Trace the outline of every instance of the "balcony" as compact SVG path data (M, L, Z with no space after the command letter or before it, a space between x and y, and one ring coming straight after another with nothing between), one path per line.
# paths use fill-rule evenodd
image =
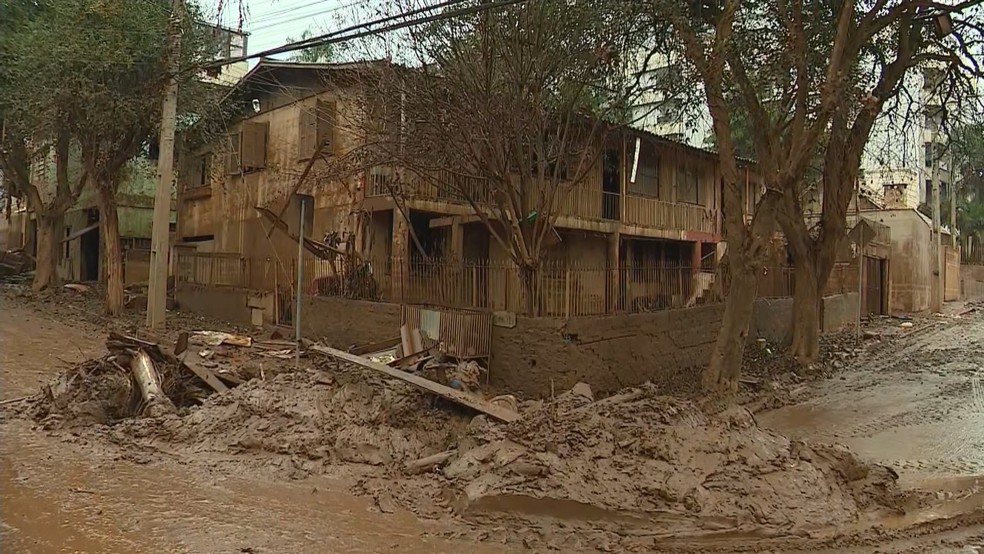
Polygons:
M682 203L674 203L637 195L627 195L624 199L625 208L622 221L628 224L651 227L667 230L685 230L709 233L716 233L716 218L714 212L702 206Z
M702 206L690 204L669 202L639 195L604 191L584 184L576 186L565 186L558 190L554 197L554 211L558 216L586 220L616 222L674 232L691 231L713 234L717 231L716 213ZM395 172L387 168L376 168L369 174L366 192L367 197L390 195L390 188L404 197L423 200L435 200L461 204L468 202L465 192L478 204L492 203L492 192L485 179L456 174L446 171L437 172L432 180L419 177L397 179ZM526 209L529 213L538 209L540 194L528 195Z
M485 179L455 173L445 170L438 171L428 175L422 175L404 172L398 177L396 171L387 167L377 167L369 172L366 190L366 197L390 196L390 188L405 198L467 203L469 198L479 204L492 202L491 190Z

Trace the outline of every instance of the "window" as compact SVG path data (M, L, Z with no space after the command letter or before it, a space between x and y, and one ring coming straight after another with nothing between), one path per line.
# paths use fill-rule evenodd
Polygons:
M226 158L227 173L232 174L247 173L265 169L268 122L244 122L240 131L228 135Z
M679 164L677 174L677 201L685 203L699 204L699 177L698 172L695 166L690 164Z
M635 182L628 182L628 193L657 198L659 197L659 159L654 145L643 142L640 146L639 157L635 175Z
M333 130L335 118L335 102L321 100L317 100L309 105L300 107L298 135L298 160L308 160L314 155L319 145L323 143L322 154L330 153L334 149L333 138Z
M211 154L209 153L196 157L192 163L191 174L188 184L188 189L196 189L208 186L210 166L211 162Z

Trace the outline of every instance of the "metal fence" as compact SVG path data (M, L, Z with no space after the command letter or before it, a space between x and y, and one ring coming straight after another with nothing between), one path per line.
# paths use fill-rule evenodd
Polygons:
M480 311L505 311L527 315L565 317L644 312L691 307L720 301L716 269L711 260L704 260L696 267L655 263L629 264L612 267L573 260L552 260L542 263L536 271L521 272L513 262L506 260L479 260L469 261L410 257L370 260L357 264L345 264L340 260L303 259L302 294ZM178 253L177 281L205 286L236 287L277 291L278 317L282 323L290 323L296 283L296 265L283 268L281 278L271 281L266 274L274 271L269 261L259 262L225 253ZM795 284L794 269L790 267L766 267L758 275L758 297L792 297ZM857 266L838 266L833 269L826 293L857 292Z

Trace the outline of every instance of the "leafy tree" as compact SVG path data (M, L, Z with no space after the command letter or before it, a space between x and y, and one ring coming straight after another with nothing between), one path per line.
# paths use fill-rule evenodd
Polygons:
M337 54L335 44L320 44L296 51L290 55L290 59L294 61L310 63L328 63L335 60ZM310 39L315 35L309 30L305 30L301 35L299 40L288 36L285 42L290 43Z
M47 140L66 153L69 141L79 149L84 175L96 186L100 216L100 234L104 243L108 283L107 304L108 313L119 314L123 305L122 264L116 196L127 162L150 148L159 125L163 95L169 77L166 68L168 53L166 36L171 19L169 0L61 0L42 4L35 14L8 33L5 49L8 83L5 107L12 112L11 120L23 131L17 147ZM188 3L181 31L181 57L179 61L179 105L182 112L201 113L214 99L214 89L200 81L196 65L215 50L209 33L200 25L196 5Z
M74 116L57 97L53 103L42 108L32 103L29 89L34 87L35 74L17 66L15 54L23 30L31 25L43 12L51 9L49 5L25 0L8 0L0 3L0 91L0 119L2 126L0 133L0 170L3 174L6 214L9 219L10 201L14 198L22 199L37 219L37 254L33 290L38 291L56 282L55 262L58 250L58 240L63 224L64 214L77 200L86 181L86 175L70 176L69 167L71 136L63 124ZM46 164L46 159L52 151L55 158L55 186L51 189L32 177L32 164Z

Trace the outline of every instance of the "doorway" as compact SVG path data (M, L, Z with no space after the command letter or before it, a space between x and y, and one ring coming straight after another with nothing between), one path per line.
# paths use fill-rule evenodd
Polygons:
M884 298L884 260L867 256L862 257L864 265L864 282L862 303L864 315L881 315L885 313Z
M610 149L605 152L603 160L602 191L602 211L601 215L602 219L614 220L618 220L620 212L619 201L621 187L620 170L620 158L619 154L616 150Z
M80 280L85 281L95 281L99 280L100 274L99 261L100 263L100 242L99 227L96 227L80 236L80 256L81 260L80 271ZM87 225L92 225L99 222L99 217L98 210L93 209L88 211L87 218Z

